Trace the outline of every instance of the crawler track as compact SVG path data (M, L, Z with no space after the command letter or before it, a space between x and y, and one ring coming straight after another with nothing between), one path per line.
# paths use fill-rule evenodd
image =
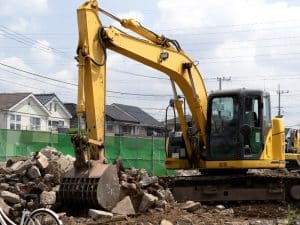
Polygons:
M284 174L276 171L269 174L256 174L230 175L206 175L178 177L173 178L169 183L169 186L172 191L175 198L178 202L183 202L189 200L207 202L214 202L251 201L267 201L272 200L279 201L300 202L300 177L298 173L288 173Z

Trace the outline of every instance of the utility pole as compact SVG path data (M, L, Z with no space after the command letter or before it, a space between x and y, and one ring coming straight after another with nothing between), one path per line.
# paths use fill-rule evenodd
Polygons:
M219 82L219 90L222 90L222 81L231 81L231 77L217 77L217 81Z
M280 117L278 118L282 117L281 112L281 107L282 109L281 104L281 95L284 94L289 93L289 90L280 90L280 83L278 86L278 90L276 91L278 95L278 113L277 117Z

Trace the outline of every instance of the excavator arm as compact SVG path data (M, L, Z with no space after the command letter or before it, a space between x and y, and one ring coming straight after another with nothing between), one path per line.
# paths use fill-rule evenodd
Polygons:
M88 134L89 140L93 140L97 142L104 142L105 100L106 87L105 83L106 79L106 69L105 65L106 55L106 49L109 49L141 63L164 73L170 78L174 95L176 109L178 114L184 140L189 161L190 167L196 167L200 159L196 157L195 151L201 152L206 144L206 136L205 129L206 125L207 97L205 86L201 75L191 59L183 52L178 43L163 36L159 36L153 32L143 27L136 20L122 20L118 19L122 26L130 30L145 38L143 39L127 34L113 26L107 27L103 27L98 16L98 6L97 1L91 1L83 4L78 10L79 45L78 46L79 72L78 106L77 111L79 117L86 112ZM177 95L176 85L180 88L190 109L197 131L195 136L198 144L198 148L192 147L187 130L187 124L184 118L182 104ZM96 160L102 158L99 154L99 145L93 145L93 149L89 158ZM89 157L82 157L87 161Z

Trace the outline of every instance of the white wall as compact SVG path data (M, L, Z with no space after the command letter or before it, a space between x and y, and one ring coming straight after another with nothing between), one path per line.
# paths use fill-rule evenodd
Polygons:
M21 115L21 129L24 130L30 130L31 128L30 123L30 119L31 117L35 117L40 118L40 130L43 131L48 131L48 114L42 107L33 97L30 97L24 101L22 101L13 108L12 108L10 112L8 112L7 121L7 129L11 128L10 127L10 114Z
M70 118L71 118L69 114L67 112L66 114L66 109L62 108L65 107L59 103L58 99L54 98L46 104L46 106L50 114L49 120L58 121L64 121L64 128L70 128ZM56 105L56 110L55 112L54 105L55 103ZM50 104L52 104L51 111L50 108Z

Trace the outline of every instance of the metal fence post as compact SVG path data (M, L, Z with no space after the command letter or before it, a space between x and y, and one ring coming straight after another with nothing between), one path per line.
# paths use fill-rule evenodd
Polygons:
M156 175L154 173L154 137L152 134L152 155L151 156L152 160L151 158L152 162L152 175Z

